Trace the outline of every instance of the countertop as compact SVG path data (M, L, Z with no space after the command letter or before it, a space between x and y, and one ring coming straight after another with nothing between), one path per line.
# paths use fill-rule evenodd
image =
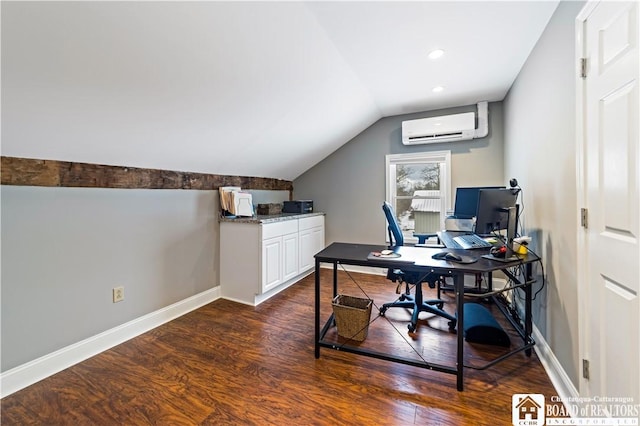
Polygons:
M321 212L314 212L312 213L285 213L270 215L255 215L251 217L220 217L218 222L243 223L251 223L260 224L284 221L289 220L322 215L325 213Z

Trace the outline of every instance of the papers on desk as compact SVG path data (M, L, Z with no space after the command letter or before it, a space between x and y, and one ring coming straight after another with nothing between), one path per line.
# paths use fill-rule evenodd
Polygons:
M381 252L374 251L369 253L367 257L368 260L386 260L398 262L414 263L416 262L410 259L406 259L402 258L401 254L393 252L389 253Z
M220 201L220 206L224 215L239 216L252 216L253 214L252 196L250 193L242 192L241 187L219 187Z

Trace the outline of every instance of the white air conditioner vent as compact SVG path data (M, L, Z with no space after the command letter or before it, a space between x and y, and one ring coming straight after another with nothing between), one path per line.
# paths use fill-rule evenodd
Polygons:
M402 144L409 145L446 142L468 140L473 139L476 133L475 128L475 112L464 113L406 121L402 122Z

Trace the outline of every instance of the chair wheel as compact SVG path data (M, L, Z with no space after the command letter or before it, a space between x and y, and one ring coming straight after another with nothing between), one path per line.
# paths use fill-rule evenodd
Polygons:
M386 307L381 307L379 311L380 316L384 316L387 309Z
M407 325L409 332L414 332L416 328L416 327L417 326L412 323L411 323Z
M448 322L449 330L452 331L455 329L457 321L453 320Z

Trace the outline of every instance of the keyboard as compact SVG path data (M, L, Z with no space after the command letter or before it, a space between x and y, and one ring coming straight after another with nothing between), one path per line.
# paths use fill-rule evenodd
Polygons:
M492 247L492 244L486 241L478 235L474 234L464 234L466 235L461 235L453 238L453 241L458 244L461 248L465 249L469 249L486 248Z

